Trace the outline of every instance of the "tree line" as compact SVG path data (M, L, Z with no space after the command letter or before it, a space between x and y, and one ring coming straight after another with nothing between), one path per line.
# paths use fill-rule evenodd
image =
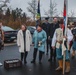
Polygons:
M11 28L17 29L22 25L20 24L33 25L36 23L33 21L28 17L27 17L26 13L23 12L21 8L17 8L13 10L12 10L8 8L7 9L4 14L4 10L3 12L1 8L0 11L0 21L4 24L2 25L13 27Z

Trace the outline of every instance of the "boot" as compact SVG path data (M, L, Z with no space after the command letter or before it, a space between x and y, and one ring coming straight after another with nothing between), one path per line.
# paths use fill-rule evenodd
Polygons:
M65 72L68 73L70 72L70 62L68 61L69 62L65 62L66 66L66 68Z
M34 59L30 62L33 63L35 64L35 60Z
M57 70L55 71L59 71L63 69L63 60L62 60L57 61L59 62L59 67L55 69Z

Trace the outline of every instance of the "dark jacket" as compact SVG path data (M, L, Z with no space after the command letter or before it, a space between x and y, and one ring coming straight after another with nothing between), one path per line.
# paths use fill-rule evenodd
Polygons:
M53 38L54 33L57 28L59 28L59 23L53 24L55 23L51 23L50 25L50 29L49 34L50 32L50 38Z
M73 36L75 41L76 41L76 26L72 31Z
M48 38L49 34L50 35L49 31L50 33L50 23L43 23L42 25L42 29L46 32Z

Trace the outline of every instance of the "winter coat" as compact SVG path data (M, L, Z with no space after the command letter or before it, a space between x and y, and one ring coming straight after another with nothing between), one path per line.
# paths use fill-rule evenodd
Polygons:
M42 25L42 29L46 32L48 38L49 35L50 37L50 23L43 23Z
M46 33L43 29L41 32L39 32L36 30L33 35L33 40L34 48L38 48L38 50L44 52L45 50L45 45L47 37ZM41 46L38 46L39 41L41 41Z
M21 30L19 30L17 36L17 44L19 47L19 52L25 53L24 52L24 44L23 31ZM25 43L26 51L30 51L30 46L32 42L32 38L29 30L26 30L25 36L26 34L25 41L26 45Z

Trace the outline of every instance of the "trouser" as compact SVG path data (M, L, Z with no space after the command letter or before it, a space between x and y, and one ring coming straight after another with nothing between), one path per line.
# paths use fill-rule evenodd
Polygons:
M49 42L50 48L50 58L51 60L53 56L55 60L56 57L56 48L54 51L51 46L52 40Z
M37 60L36 59L38 49L36 48L34 48L33 57L33 61ZM42 55L43 57L44 52L40 51L39 52L39 61L43 60L42 59Z
M21 53L21 60L22 62L24 57L24 62L26 62L26 60L28 53L26 50L24 53Z
M73 41L72 50L73 48L72 55L73 56L75 56L76 46L76 41Z
M62 50L61 45L59 49L58 47L56 50L56 55L58 60L63 60ZM68 61L69 61L69 53L67 49L65 52L65 60Z

